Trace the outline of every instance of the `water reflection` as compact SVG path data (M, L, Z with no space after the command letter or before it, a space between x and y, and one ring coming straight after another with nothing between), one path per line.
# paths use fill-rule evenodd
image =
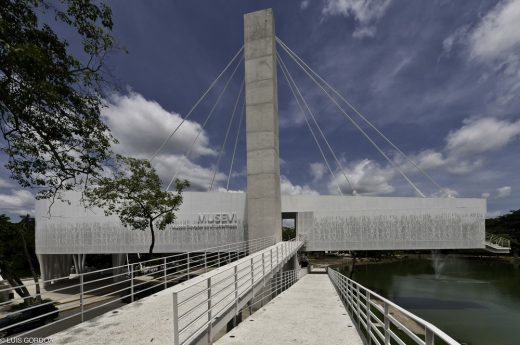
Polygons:
M483 258L462 258L454 256L443 256L435 255L427 259L408 259L397 262L377 264L361 265L356 268L354 279L359 282L436 325L461 342L476 345L520 345L520 268L518 264Z

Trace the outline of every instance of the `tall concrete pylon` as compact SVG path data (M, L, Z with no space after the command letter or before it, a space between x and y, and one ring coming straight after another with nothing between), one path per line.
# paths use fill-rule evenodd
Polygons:
M248 239L260 238L270 236L275 236L276 242L281 241L281 207L280 184L279 143L279 124L277 94L275 24L272 9L267 9L245 14L244 19L244 39L246 103L247 178L247 235Z

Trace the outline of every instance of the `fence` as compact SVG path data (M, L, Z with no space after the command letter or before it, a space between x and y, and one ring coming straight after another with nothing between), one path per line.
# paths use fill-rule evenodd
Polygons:
M328 274L346 306L347 310L357 325L359 331L365 336L367 344L393 344L406 345L410 344L431 345L438 344L459 345L461 344L433 325L352 280L333 269L328 269Z
M212 341L214 333L226 325L228 320L237 315L245 306L250 307L269 296L264 289L273 276L303 245L303 241L299 238L290 241L280 242L271 247L255 253L248 257L237 261L225 268L221 268L177 286L173 288L173 301L174 345L190 344L206 334L208 344ZM275 292L279 293L298 277L293 274L283 274L275 279ZM272 291L273 287L268 287Z
M78 323L119 306L117 302L125 302L130 303L135 300L186 280L193 276L205 273L273 245L275 240L273 236L252 240L228 244L211 248L202 249L198 251L182 253L160 258L122 265L39 282L42 286L47 283L54 285L51 292L67 295L66 297L4 313L0 321L6 321L7 326L0 326L0 337L22 332L16 336L22 336L60 322L74 320ZM59 317L56 310L51 307L55 304L69 305L72 312L64 317ZM16 303L16 299L0 303L0 308L4 310ZM14 286L4 287L0 284L0 295L5 291L11 291L22 286ZM25 298L33 298L39 295L43 300L49 292L45 291ZM53 320L42 326L35 328L31 326L43 320L48 321ZM30 290L35 290L35 282L22 285ZM41 313L45 306L48 308L45 313ZM5 286L6 281L0 281Z

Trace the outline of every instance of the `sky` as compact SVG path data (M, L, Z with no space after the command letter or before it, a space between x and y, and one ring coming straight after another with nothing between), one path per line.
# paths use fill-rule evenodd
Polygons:
M339 164L334 159L320 135L316 132L330 168L323 159L283 75L278 68L278 88L280 128L281 188L283 194L338 194L338 188L346 195L352 194L352 186L359 195L416 196L415 192L395 167L402 171L428 197L459 197L486 198L490 218L520 208L520 15L520 0L478 1L314 0L274 1L207 0L179 1L110 1L114 18L114 38L129 52L117 51L109 55L106 66L117 89L108 91L102 116L119 142L114 151L149 160L243 44L243 13L272 7L275 16L277 36L352 104L417 165L429 174L442 189L432 183L401 156L372 129L356 120L389 159L385 159L279 46L278 52L313 113ZM192 190L208 190L213 179L213 190L225 190L230 170L229 191L246 190L244 121L238 131L242 108L243 64L232 64L152 162L166 186L173 177L187 178L192 184ZM3 167L0 171L0 212L12 215L34 213L33 191L20 188ZM66 28L58 28L58 35L73 41ZM237 150L232 155L238 133Z

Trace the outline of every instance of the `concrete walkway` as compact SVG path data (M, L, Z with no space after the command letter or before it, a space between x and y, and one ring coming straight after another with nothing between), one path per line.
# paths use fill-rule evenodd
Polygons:
M344 307L328 276L324 274L308 274L294 285L274 299L260 310L246 319L237 327L217 341L215 345L283 345L287 344L312 345L326 344L331 345L362 345L362 341Z

